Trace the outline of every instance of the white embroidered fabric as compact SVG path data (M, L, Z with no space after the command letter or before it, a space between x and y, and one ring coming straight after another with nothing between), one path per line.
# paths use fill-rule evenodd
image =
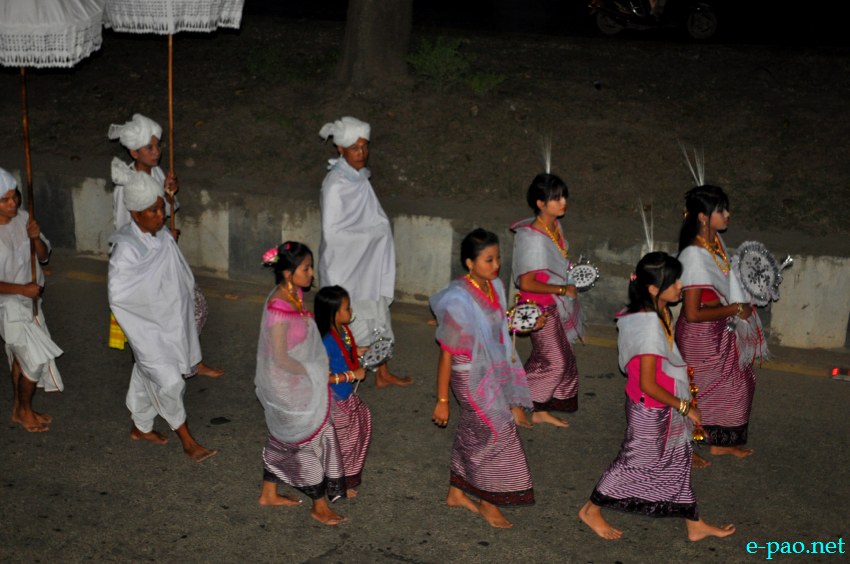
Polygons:
M7 66L30 67L71 67L101 47L102 31L104 7L104 0L0 0L0 64Z
M173 34L182 31L212 32L219 27L240 28L244 0L107 0L104 25L120 32L141 33Z

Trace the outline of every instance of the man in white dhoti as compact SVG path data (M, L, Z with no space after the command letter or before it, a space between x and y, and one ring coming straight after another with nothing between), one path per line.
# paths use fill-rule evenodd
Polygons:
M154 420L159 414L176 433L187 455L200 462L218 453L200 445L189 432L183 400L185 388L184 376L201 358L194 309L194 276L169 230L164 227L164 193L161 185L145 172L134 172L124 186L123 201L133 220L110 237L111 247L108 284L109 303L115 317L127 336L135 358L126 404L131 413L133 424L130 439L165 444L168 438L153 429Z
M37 387L49 391L62 391L64 386L54 360L64 352L51 340L41 306L45 278L40 265L47 262L50 252L49 242L41 233L38 224L24 210L19 210L20 200L16 180L5 170L0 167L0 335L4 340L6 354L9 362L14 395L11 420L31 432L48 431L52 416L32 410L32 401ZM30 242L34 245L37 260L36 281L32 279ZM38 314L33 315L33 299L37 302Z
M354 318L349 325L358 344L368 346L378 337L393 338L389 307L393 300L395 277L395 251L390 223L376 196L369 180L370 172L368 168L370 125L352 117L345 117L321 127L319 135L325 139L332 137L340 157L329 161L329 170L323 182L321 192L322 239L319 251L318 275L321 286L341 285L350 294ZM393 385L405 386L412 383L412 378L393 376L386 363L377 368L376 385L382 387Z

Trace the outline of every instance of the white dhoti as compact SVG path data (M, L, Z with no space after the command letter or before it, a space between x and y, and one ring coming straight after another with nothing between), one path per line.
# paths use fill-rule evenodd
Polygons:
M39 315L33 318L31 301L9 300L0 306L2 321L0 325L0 333L5 343L5 349L11 370L14 360L17 360L24 376L46 392L63 391L64 386L55 361L63 352L52 340L39 303Z

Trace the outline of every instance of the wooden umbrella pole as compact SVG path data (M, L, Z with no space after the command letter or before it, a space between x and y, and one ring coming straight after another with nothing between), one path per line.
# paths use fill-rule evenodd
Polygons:
M173 35L169 33L168 38L168 108L169 130L168 146L169 152L169 172L176 176L174 172L174 142L173 135L174 131L173 116ZM174 233L175 227L175 202L172 194L170 221L170 228Z
M24 140L26 179L27 207L30 218L34 219L34 201L32 171L28 119L26 77L25 67L20 67L22 112L22 125ZM32 282L37 284L37 262L35 241L30 238L31 264L31 272ZM38 298L33 298L33 317L37 316L38 312Z

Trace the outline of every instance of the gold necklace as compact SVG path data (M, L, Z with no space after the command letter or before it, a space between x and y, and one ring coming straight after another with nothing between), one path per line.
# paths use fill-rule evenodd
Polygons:
M673 332L671 324L670 315L668 310L666 306L664 306L661 311L662 315L662 326L664 330L668 343L671 352L673 348Z
M495 302L493 295L492 289L492 285L490 281L486 279L486 290L481 287L472 277L471 272L465 276L465 277L471 285L488 298L491 302Z
M543 227L547 235L553 242L556 246L561 254L566 259L568 254L565 240L560 235L560 231L555 223L555 226L553 230L537 217L537 220Z
M346 346L350 349L352 346L352 342L350 334L347 328L344 325L340 327L342 329L341 333L341 337Z
M696 239L702 247L709 251L715 263L724 275L727 275L730 269L729 261L725 252L722 247L722 246L716 233L714 244L709 244L701 235L697 235ZM722 263L717 259L718 255L722 259Z
M303 299L297 295L297 289L294 294L288 287L282 287L286 294L289 300L297 309L299 313L303 313Z

